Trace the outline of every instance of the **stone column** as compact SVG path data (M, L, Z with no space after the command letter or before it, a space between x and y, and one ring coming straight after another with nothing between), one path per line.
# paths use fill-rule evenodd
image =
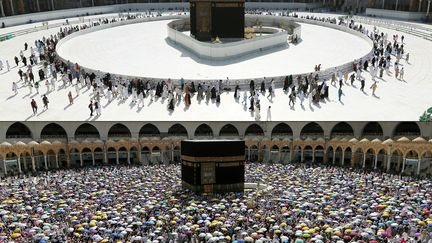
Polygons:
M33 172L37 170L36 169L35 160L33 155L31 155L32 166L32 170Z
M0 8L2 17L5 17L4 6L3 5L3 1L1 0L0 3Z
M127 150L127 163L130 164L130 150Z
M92 7L94 7L95 6L94 1L95 0L92 0Z
M335 164L336 150L335 148L333 151L332 165L333 164L334 165Z
M20 156L17 157L18 165L18 172L21 174L22 173L21 164Z
M399 0L396 0L395 11L399 10L398 9L398 6Z
M389 154L391 154L386 156L388 156L387 159L386 171L389 172L390 170L391 164L392 154L390 150L389 149Z
M92 152L92 163L94 167L95 165L95 155L93 150Z
M378 155L379 154L375 154L374 161L374 170L376 170L377 169Z
M40 9L39 0L36 0L36 3L37 11L40 12Z
M420 174L421 162L421 158L422 160L421 154L418 158L418 162L416 171L416 175L419 175Z
M404 154L402 162L402 167L401 174L404 173L405 170L406 158Z
M342 157L341 162L341 166L344 166L345 152L345 150L342 150L342 154L341 159Z
M281 161L281 149L278 150L277 162L280 163Z
M430 10L431 0L428 0L427 11L426 16L429 16Z
M419 0L418 12L421 12L422 2L422 0Z
M119 152L120 151L116 150L116 164L119 165Z
M83 164L82 151L79 152L80 160L80 166L83 167L84 165Z
M104 146L104 164L108 164L108 161L107 148L108 147Z
M302 146L301 151L301 161L299 162L303 162L304 160L304 149Z
M12 15L16 15L15 14L13 3L13 0L10 0L10 4L11 12Z
M328 161L327 153L327 149L326 148L323 152L323 162L325 165Z
M315 149L313 149L312 152L312 163L316 162L315 161Z
M48 170L47 157L46 153L45 155L44 153L44 160L45 170Z
M385 0L382 0L382 9L386 8L385 7Z
M55 159L56 164L56 168L59 169L59 156L57 152L55 155L56 156L55 158L56 160Z
M366 153L363 153L363 163L362 168L365 168L366 162Z
M6 157L6 154L2 154L3 162L3 164L4 174L7 175L7 167L5 161L4 161Z
M51 0L51 10L55 11L53 10L55 10L54 1L55 0Z

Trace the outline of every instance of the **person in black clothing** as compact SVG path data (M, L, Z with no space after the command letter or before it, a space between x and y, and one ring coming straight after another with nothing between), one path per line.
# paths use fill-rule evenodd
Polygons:
M27 66L27 59L24 55L22 58L22 63L23 61L24 66Z
M355 73L353 73L350 75L350 80L352 86L355 79Z
M31 72L29 72L29 78L31 82L34 82L34 74Z
M215 87L212 87L211 90L211 97L212 101L214 99L216 99L216 91Z
M15 56L14 59L17 67L19 64L19 58Z
M239 85L236 85L234 94L234 98L237 99L239 98L238 91L239 89L240 91Z
M360 90L364 92L365 82L365 81L363 78L361 81L361 86Z
M47 97L45 96L47 95L43 95L43 96L42 100L44 105L44 109L48 109L48 104L49 102Z
M254 99L252 96L250 100L250 105L249 109L250 111L254 111Z
M28 44L26 42L24 45L25 49L24 47L25 51L27 51L28 47Z
M43 70L41 68L38 72L40 80L41 80L45 79L45 75Z
M265 93L266 89L265 91L265 84L263 80L261 83L261 86L260 91L263 93Z
M284 80L283 91L287 91L289 87L289 80L287 75Z
M251 80L249 86L250 84L250 90L251 92L255 90L255 87L254 80Z
M93 101L91 101L88 107L89 108L91 113L90 112L90 116L93 116L93 110L94 112L93 105Z
M18 73L20 77L21 82L22 81L23 73L23 72L20 68L18 72Z

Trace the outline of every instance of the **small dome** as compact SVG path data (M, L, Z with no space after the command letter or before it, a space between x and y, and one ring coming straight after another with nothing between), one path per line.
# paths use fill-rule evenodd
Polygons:
M382 141L380 139L376 138L371 141L373 143L382 143Z
M92 143L99 144L103 144L103 141L99 139L96 140Z
M355 138L353 138L348 141L351 143L355 143L359 141Z
M40 144L35 141L32 141L27 144L30 146L36 146Z
M325 142L325 139L321 137L319 138L315 141L321 142Z
M406 137L402 137L400 138L396 141L401 142L408 142L411 140Z
M56 140L52 142L52 144L59 145L63 144L63 143L57 140Z
M92 142L87 139L84 140L80 143L85 144L89 144Z
M283 141L286 142L290 142L293 141L289 138L284 138Z
M367 138L364 138L360 140L361 143L365 143L370 142Z
M42 145L50 145L52 144L48 141L45 140L40 143Z
M418 137L412 140L414 142L427 142L424 138L420 137Z
M21 146L25 146L28 145L20 141L19 141L14 144L16 145Z
M11 144L7 142L4 142L0 144L2 146L8 147L13 146Z
M387 145L394 143L395 142L391 139L388 139L383 142L382 143L382 144Z
M307 137L304 141L306 141L311 142L309 141L314 141L311 137Z
M347 138L343 138L339 141L343 142L347 142L349 140Z

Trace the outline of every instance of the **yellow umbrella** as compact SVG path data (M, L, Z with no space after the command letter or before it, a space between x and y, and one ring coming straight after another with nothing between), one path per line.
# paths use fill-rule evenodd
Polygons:
M21 234L19 233L13 233L12 235L11 233L11 238L15 238L13 239L21 237Z

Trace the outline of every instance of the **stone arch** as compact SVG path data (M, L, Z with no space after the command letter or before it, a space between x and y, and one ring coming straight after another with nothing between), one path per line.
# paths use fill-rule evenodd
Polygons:
M313 158L314 163L318 163L320 164L324 162L324 147L320 145L317 145L314 149L314 160Z
M253 162L258 162L259 158L259 149L257 145L254 145L250 146L250 161Z
M118 151L119 164L128 164L129 162L128 160L129 156L129 152L127 148L123 146L119 148Z
M91 138L100 139L100 134L97 128L91 124L87 123L83 123L85 124L81 124L75 131L74 136L75 139L80 139Z
M284 163L291 162L290 153L291 149L290 146L286 145L284 147L283 145L280 152L281 156L281 162Z
M102 148L100 147L96 147L94 150L94 156L95 164L99 166L104 164L104 158L105 154Z
M219 132L219 136L222 137L239 137L239 133L237 128L233 125L231 124L227 124L223 126Z
M362 132L362 138L366 138L370 139L381 138L383 137L383 130L381 125L377 122L369 122L363 127Z
M317 123L315 122L311 122L307 124L301 129L300 136L301 139L305 139L308 137L309 137L313 139L324 137L324 132L323 128Z
M271 138L292 138L293 134L292 128L287 124L285 123L279 123L273 128L271 134Z
M280 161L280 151L278 146L277 145L273 145L270 150L270 162L275 163L279 163Z
M56 123L50 123L46 125L42 129L40 137L42 139L51 139L58 138L65 139L67 138L67 134L65 129L60 125Z
M83 165L86 166L84 167L93 166L93 153L91 148L86 147L82 149L81 154L83 161Z
M340 137L354 137L354 131L351 125L350 125L346 122L339 122L332 128L330 136L331 138Z
M141 128L139 132L139 137L156 137L160 136L160 132L158 128L153 124L152 123L148 123L141 127Z
M379 149L376 155L377 157L376 168L380 170L385 171L387 167L387 153L385 149L384 148L380 148L382 149Z
M392 135L395 138L403 137L407 137L411 139L422 136L421 135L421 131L420 128L416 122L399 122L394 129Z
M343 155L342 165L345 166L349 166L347 167L351 166L352 153L353 153L352 149L351 147L347 147L343 150L344 156Z
M188 137L188 133L186 128L182 125L178 123L177 123L173 125L168 129L168 134L171 136L177 136L184 137Z
M24 124L20 122L16 122L14 123L8 127L6 134L6 139L18 139L25 138L32 139L33 137L32 133L28 127Z
M245 137L249 137L262 136L264 135L264 132L260 125L254 123L248 126L245 132Z
M151 153L150 149L148 148L150 147L145 146L141 148L141 157L142 163L146 165L150 163Z
M212 138L213 136L213 132L212 128L208 125L204 123L203 123L196 128L194 133L194 137L201 137Z
M121 123L117 123L113 125L112 125L108 132L108 138L115 138L113 139L120 138L129 138L131 137L131 133L129 128L123 124Z
M375 152L373 148L367 148L369 149L365 149L365 155L364 168L369 170L373 170L374 168Z
M113 165L117 164L117 152L116 148L112 147L108 147L107 150L107 160L108 164Z

